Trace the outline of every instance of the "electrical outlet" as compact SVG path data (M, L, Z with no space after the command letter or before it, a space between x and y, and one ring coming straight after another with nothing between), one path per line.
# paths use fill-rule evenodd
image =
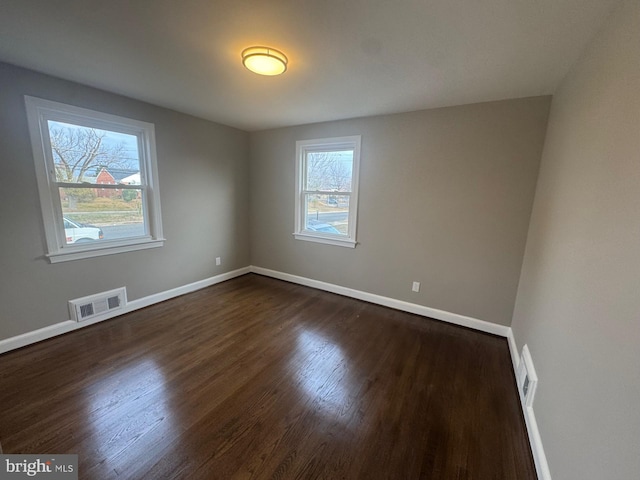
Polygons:
M414 281L412 285L412 291L415 292L419 292L420 290L420 282Z
M216 257L215 262L216 266L220 266L221 264L221 257Z

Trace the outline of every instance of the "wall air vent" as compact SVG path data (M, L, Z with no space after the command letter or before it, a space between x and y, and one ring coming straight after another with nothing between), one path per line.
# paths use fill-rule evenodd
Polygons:
M538 380L533 364L531 356L527 345L524 345L517 371L517 384L522 403L526 407L532 408L535 392L537 386Z
M105 319L117 315L122 312L127 302L126 291L126 287L122 287L117 289L69 301L69 308L72 320L79 322L91 319Z

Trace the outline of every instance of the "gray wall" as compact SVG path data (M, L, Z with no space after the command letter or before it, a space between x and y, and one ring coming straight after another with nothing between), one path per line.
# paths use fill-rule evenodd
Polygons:
M67 300L126 285L130 299L135 299L249 265L248 224L248 133L123 97L0 63L0 163L2 167L0 178L0 340L69 319ZM164 233L167 240L165 247L50 265L45 258L45 243L32 152L29 139L23 98L25 94L154 123L156 128L157 151ZM215 267L215 256L222 256L223 266Z
M539 380L534 408L553 479L626 480L640 478L640 257L640 3L634 0L623 2L565 80L554 97L512 328L519 346L529 345Z
M324 123L251 133L251 257L253 265L323 281L505 325L510 325L550 103L550 97L530 98ZM295 195L294 158L296 140L319 138L345 135L362 135L358 246L354 249L293 240ZM413 279L422 282L420 294L410 292Z

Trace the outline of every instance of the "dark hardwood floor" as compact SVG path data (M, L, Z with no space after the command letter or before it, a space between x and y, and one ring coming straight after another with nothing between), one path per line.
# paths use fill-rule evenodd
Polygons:
M80 478L93 479L497 479L521 480L536 479L505 339L355 300L251 274L0 356L0 439L5 453L79 453Z

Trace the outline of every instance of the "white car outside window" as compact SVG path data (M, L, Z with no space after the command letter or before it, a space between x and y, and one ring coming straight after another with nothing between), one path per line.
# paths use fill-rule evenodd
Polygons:
M92 241L103 239L103 232L100 228L75 222L64 217L65 240L67 244L71 244Z

